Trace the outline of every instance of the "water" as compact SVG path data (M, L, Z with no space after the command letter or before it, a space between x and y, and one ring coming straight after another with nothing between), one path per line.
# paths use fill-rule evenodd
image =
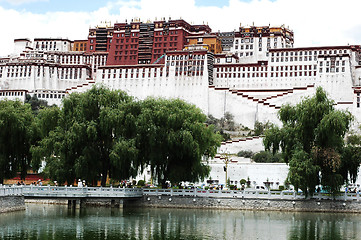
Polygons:
M361 214L296 213L268 212L261 212L226 210L164 209L145 208L141 209L84 208L75 210L69 209L65 206L28 204L26 211L0 214L0 239L64 239L68 240L75 239L181 239L189 240L204 239L287 239L291 240L302 239L361 239Z

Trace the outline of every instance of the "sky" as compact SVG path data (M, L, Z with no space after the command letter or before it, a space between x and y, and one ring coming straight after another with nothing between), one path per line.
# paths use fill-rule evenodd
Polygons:
M245 26L253 25L258 26L277 26L284 25L294 31L295 47L324 46L350 45L361 44L361 18L358 13L361 6L361 0L103 0L0 0L0 25L2 29L0 40L0 56L5 56L12 53L14 48L13 40L19 38L65 38L72 40L87 39L88 29L106 21L114 23L137 18L144 22L163 18L170 19L183 19L190 23L197 24L208 24L214 32L238 30L240 25Z

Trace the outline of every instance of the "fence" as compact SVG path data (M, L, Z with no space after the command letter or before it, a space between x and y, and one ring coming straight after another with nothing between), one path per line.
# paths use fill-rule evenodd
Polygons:
M195 189L155 189L123 188L101 187L87 187L57 186L35 186L31 185L21 186L0 186L0 196L15 196L23 195L27 197L51 197L58 198L66 197L81 198L85 197L104 198L137 198L150 195L161 196L182 196L199 197L222 198L234 198L271 199L305 199L305 197L302 193L298 193L294 191L273 191L248 189L244 190L206 190L194 188ZM360 201L360 192L355 193L345 192L335 196L325 193L317 193L309 197L311 199L331 199L349 201L353 200Z
M183 196L200 197L223 198L241 198L272 199L305 199L305 197L302 193L298 193L294 191L283 191L251 190L204 190L194 188L196 189L143 189L143 195L155 195L159 196L163 195L168 196ZM360 200L360 196L359 192L355 193L344 193L333 196L331 194L323 193L317 193L309 197L311 199L320 199L351 200Z
M142 189L132 188L123 188L101 187L82 187L60 186L62 187L56 186L35 186L29 185L31 186L24 186L23 189L24 196L29 197L66 197L81 198L85 197L92 198L90 197L105 198L124 198L143 197Z
M23 188L20 186L6 186L0 185L0 196L22 196L23 194Z

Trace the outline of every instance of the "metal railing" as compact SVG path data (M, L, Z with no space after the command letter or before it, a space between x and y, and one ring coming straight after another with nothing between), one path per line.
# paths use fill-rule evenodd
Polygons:
M5 186L0 185L0 196L22 196L23 194L23 190L22 186Z
M305 197L302 193L298 193L294 191L290 191L258 190L251 189L241 190L204 190L194 188L196 189L143 189L143 195L168 196L184 196L199 197L222 198L243 198L262 199L305 199ZM316 193L312 196L308 197L308 199L317 199L321 200L324 199L347 200L357 200L357 201L361 200L360 193L342 193L335 196L331 194L323 193Z

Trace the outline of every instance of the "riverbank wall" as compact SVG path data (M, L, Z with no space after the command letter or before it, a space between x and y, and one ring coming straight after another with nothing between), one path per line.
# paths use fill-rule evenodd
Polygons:
M51 199L35 198L31 198L29 199L25 199L25 203L35 204L39 204L60 205L68 205L68 206L77 208L89 206L94 207L115 207L119 208L123 207L123 200L118 198L95 198L73 199Z
M10 212L15 211L25 210L25 206L24 197L22 196L0 196L0 213Z
M288 199L271 199L231 198L217 198L197 197L175 196L144 196L143 198L130 201L124 201L124 208L129 207L143 207L166 208L181 208L212 209L246 210L259 211L275 211L298 212L333 212L356 213L361 213L361 201L320 200L318 199L296 199L292 200Z

